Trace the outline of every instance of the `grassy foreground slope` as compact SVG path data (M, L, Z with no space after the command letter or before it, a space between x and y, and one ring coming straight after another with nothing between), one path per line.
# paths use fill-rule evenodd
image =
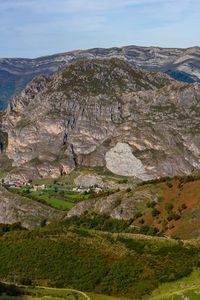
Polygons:
M114 234L83 229L72 226L57 226L55 225L32 231L25 231L9 232L3 235L0 239L0 281L14 282L19 283L29 282L35 285L56 287L61 288L73 288L82 291L88 291L102 294L140 299L148 295L162 283L176 280L188 275L192 272L194 266L198 264L199 258L199 246L189 245L185 246L180 242L160 238L142 239L136 238L130 234Z
M155 300L180 300L185 298L183 297L187 297L192 300L196 300L200 299L200 269L195 269L189 276L185 277L174 282L166 283L160 285L158 289L155 290L150 298L150 299Z

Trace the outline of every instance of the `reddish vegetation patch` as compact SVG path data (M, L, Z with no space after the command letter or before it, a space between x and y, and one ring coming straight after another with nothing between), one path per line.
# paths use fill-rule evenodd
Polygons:
M177 236L183 238L192 238L194 229L193 229L195 222L189 215L197 209L198 209L198 204L200 201L200 179L198 180L189 182L178 179L174 179L166 182L156 184L156 188L157 187L162 190L163 196L162 200L156 204L154 208L151 208L151 212L143 216L135 221L135 224L139 224L141 219L145 220L144 221L143 225L153 226L166 235L174 237ZM161 213L154 215L155 211L153 212L154 209ZM200 235L200 228L196 225L195 231L199 230Z

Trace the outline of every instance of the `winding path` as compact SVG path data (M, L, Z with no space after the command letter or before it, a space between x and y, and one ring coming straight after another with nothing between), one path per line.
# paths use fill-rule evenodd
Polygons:
M70 291L78 293L84 296L87 300L91 300L91 298L85 293L81 291L75 289L65 288L54 288L41 286L37 286L34 288L39 288L49 290L47 289L51 290L55 290L66 291ZM27 286L26 286L22 286L24 287L31 288Z
M69 291L77 293L83 295L86 299L87 300L91 300L91 298L85 293L81 291L75 289L67 288L55 288L51 287L39 286L35 286L35 288L38 288L48 290L52 290L65 291ZM7 284L14 284L19 287L26 288L30 288L30 286L15 284L17 283L3 282L1 281L2 283Z

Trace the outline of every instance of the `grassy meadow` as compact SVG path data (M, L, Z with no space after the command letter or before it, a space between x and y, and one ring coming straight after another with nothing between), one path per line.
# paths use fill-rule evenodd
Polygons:
M35 200L49 205L58 209L65 210L69 210L77 203L88 198L90 196L88 195L83 195L79 193L74 193L67 190L57 190L57 188L53 189L41 190L37 191L33 191L26 187L26 188L19 189L15 188L9 188L9 191L18 193L24 196L31 198Z

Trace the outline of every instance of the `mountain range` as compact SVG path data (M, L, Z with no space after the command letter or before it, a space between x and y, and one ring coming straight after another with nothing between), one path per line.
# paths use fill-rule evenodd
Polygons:
M52 75L75 61L82 59L106 59L115 57L123 60L135 66L151 71L165 72L175 79L181 81L191 83L200 81L200 47L193 47L184 49L178 48L143 47L135 46L127 46L125 47L117 48L117 47L108 49L98 48L86 50L79 50L48 56L40 57L35 59L15 58L4 58L0 59L0 110L5 109L14 96L19 94L26 85L29 82L36 76L40 74Z

